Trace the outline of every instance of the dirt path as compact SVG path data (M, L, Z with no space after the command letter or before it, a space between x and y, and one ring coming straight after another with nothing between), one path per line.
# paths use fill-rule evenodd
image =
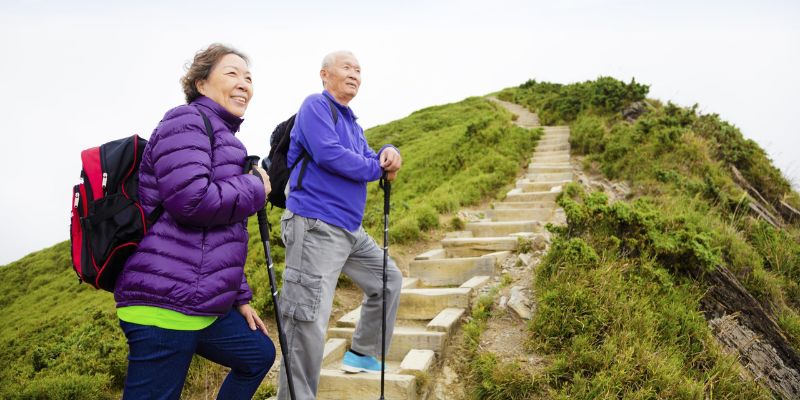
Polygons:
M541 126L538 116L536 114L532 113L526 108L517 104L500 100L494 97L490 97L487 99L498 103L512 113L518 116L518 117L514 124L527 129L539 127Z

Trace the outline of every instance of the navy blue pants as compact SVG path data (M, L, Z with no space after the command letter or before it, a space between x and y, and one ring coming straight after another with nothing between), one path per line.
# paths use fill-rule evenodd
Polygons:
M198 331L184 331L159 328L120 321L121 326L127 338L129 347L128 367L123 399L179 399L193 355L197 354L214 362L232 369L220 388L217 399L250 399L253 395L275 360L275 348L270 338L264 335L260 330L252 331L241 314L235 308L206 328Z

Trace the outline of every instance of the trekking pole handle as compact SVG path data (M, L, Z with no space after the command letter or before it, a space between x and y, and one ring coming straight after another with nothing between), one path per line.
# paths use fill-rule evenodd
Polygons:
M251 172L255 167L258 163L260 159L260 157L256 155L250 155L246 157L245 162L243 166L243 173L246 174Z
M257 216L259 228L259 232L262 240L269 240L269 223L267 218L266 207L264 207L257 212ZM243 167L243 172L246 174L251 172L258 164L260 160L260 157L256 155L251 155L246 157L244 166ZM266 250L267 252L270 250Z
M384 171L380 179L379 184L380 188L384 190L384 213L388 215L389 214L390 206L391 182L387 178L388 172Z

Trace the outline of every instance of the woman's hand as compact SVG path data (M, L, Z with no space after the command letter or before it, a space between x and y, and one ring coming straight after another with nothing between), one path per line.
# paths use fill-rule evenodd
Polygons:
M266 326L260 318L255 310L248 304L242 304L237 306L238 311L243 315L249 326L251 330L255 330L260 329L267 337L269 333Z
M250 173L253 174L258 174L260 175L263 182L264 183L265 195L268 195L271 191L271 186L268 175L264 169L257 165L254 165L253 168Z

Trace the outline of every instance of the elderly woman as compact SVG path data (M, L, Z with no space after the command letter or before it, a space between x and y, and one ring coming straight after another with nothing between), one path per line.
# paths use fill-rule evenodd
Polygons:
M118 316L129 345L129 361L123 399L179 399L192 356L197 354L231 369L219 391L218 399L250 399L274 362L275 349L264 324L249 303L252 295L243 271L248 246L247 217L263 207L270 188L266 173L260 168L249 174L242 174L247 150L235 136L253 93L252 81L247 58L240 52L222 45L215 44L197 53L181 83L188 103L169 110L154 131L144 152L139 175L139 197L146 213L164 209L127 263L115 286Z

